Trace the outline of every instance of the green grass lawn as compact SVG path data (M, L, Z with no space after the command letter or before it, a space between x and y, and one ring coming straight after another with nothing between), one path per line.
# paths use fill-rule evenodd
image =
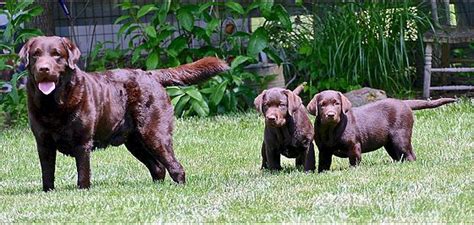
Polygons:
M76 189L76 170L73 158L58 154L56 170L56 190L48 193L41 192L41 179L39 162L32 133L25 127L0 131L0 222L224 222L405 222L474 222L474 104L472 100L466 100L461 103L430 110L417 111L413 137L413 145L418 161L410 163L392 163L386 151L380 150L363 155L361 166L357 168L349 168L347 159L335 158L330 172L322 174L306 174L294 169L294 160L283 159L285 170L274 174L260 170L260 150L263 133L263 119L252 113L203 119L198 118L180 119L176 122L174 141L176 155L186 170L187 185L175 185L168 176L164 182L153 183L146 168L140 163L123 147L112 148L96 151L92 157L92 189L85 191Z

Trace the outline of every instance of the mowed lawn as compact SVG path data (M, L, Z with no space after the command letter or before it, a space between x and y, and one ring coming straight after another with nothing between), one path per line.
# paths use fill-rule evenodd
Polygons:
M416 112L413 140L417 161L410 163L393 163L383 149L363 155L360 167L350 169L347 159L335 159L330 172L322 174L307 174L294 169L294 160L283 159L285 170L276 174L260 170L260 149L263 136L263 119L254 113L240 114L202 119L198 118L180 119L176 121L174 140L175 152L186 171L187 185L175 185L167 174L165 182L153 183L146 168L123 147L115 147L97 151L92 156L92 188L88 190L77 190L75 185L77 176L73 158L58 154L56 170L56 190L48 193L42 193L40 168L33 135L27 127L16 128L0 131L0 222L219 222L432 222L474 222L474 102L466 99L461 103Z

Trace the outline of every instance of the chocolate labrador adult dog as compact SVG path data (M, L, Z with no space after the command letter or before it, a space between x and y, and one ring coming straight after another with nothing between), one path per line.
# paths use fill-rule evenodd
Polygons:
M173 108L163 86L193 84L228 69L227 64L219 59L210 57L175 68L149 71L144 71L137 69L118 69L97 73L87 73L80 70L76 64L80 56L80 50L68 39L54 36L48 37L43 36L30 39L19 52L29 71L29 78L27 83L28 109L30 125L36 140L42 170L43 190L46 191L54 189L56 150L64 154L75 157L78 176L77 185L81 188L90 188L90 154L93 149L124 144L131 153L147 167L154 181L165 179L165 168L176 183L185 183L185 171L175 157L172 144L173 116Z
M264 140L261 148L262 160L262 168L273 170L281 170L280 154L290 158L296 158L296 167L304 167L304 171L314 171L315 167L315 159L313 142L314 131L305 109L300 98L297 96L303 87L299 86L293 92L289 90L280 88L272 88L268 90L264 90L254 101L257 111L263 114L265 118Z
M309 113L316 116L315 125L315 141L319 151L319 159L318 172L329 170L332 160L332 155L345 158L348 157L351 166L357 166L361 160L361 153L373 151L383 146L394 161L402 160L413 161L417 158L413 151L411 143L412 130L414 121L412 111L413 110L432 108L456 101L455 99L449 98L444 98L433 101L385 99L359 107L351 108L351 103L342 93L329 90L317 94L310 102L307 107Z

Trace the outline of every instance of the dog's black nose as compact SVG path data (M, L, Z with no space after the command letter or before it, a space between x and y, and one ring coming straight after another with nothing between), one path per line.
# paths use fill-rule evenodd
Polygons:
M49 73L50 70L48 66L41 66L40 68L39 66L39 71L45 73Z
M328 112L327 115L327 117L334 118L335 117L335 113L333 112Z
M269 115L268 117L267 115L267 120L270 121L275 121L276 119L277 118L273 115Z

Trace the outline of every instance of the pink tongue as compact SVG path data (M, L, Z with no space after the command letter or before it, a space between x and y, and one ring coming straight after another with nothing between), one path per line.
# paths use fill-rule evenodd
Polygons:
M45 94L46 95L50 94L55 88L55 83L53 82L42 82L38 84L39 90Z

